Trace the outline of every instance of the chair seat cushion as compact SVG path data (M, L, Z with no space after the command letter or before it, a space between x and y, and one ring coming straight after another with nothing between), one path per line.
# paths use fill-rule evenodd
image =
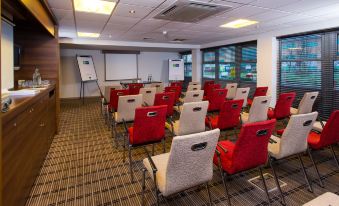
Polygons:
M237 172L237 171L234 170L233 165L232 159L235 146L235 144L229 141L219 141L221 142L217 143L227 150L226 154L218 145L216 149L221 153L220 157L223 170L227 172L229 174L233 174ZM217 154L215 154L213 160L214 164L218 166L218 161Z
M270 143L268 145L268 151L270 155L271 156L275 158L276 159L281 159L282 157L280 151L280 138L277 137L273 135L270 137L276 142Z
M164 153L166 154L162 154L151 157L157 169L156 176L158 188L163 195L166 196L168 195L166 189L166 172L170 153ZM154 178L152 168L148 159L149 158L145 158L143 161L143 163L145 167L149 173L152 179Z
M215 116L210 116L209 118L211 123L212 129L218 128L218 124L219 116L217 115ZM209 122L207 116L205 119L205 123L208 127L209 126Z
M277 135L281 135L280 136L284 133L284 129L281 129L276 131Z
M274 119L275 118L275 114L274 109L270 108L269 109L267 114L269 119Z
M320 122L318 121L317 121L313 124L313 128L312 129L317 131L322 132L323 128ZM324 127L326 125L326 121L323 121Z
M320 141L320 137L322 135L316 132L312 131L311 131L308 137L308 143L311 148L316 149L322 148L321 147L320 143L319 145Z

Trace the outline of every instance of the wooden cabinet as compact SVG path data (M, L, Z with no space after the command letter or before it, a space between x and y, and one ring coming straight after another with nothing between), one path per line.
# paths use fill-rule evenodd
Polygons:
M24 205L36 178L39 173L53 138L56 132L56 109L55 88L52 87L33 97L26 97L29 99L22 99L22 96L18 101L14 100L14 104L10 111L3 116L2 127L3 134L2 138L3 144L2 152L3 160L3 184L2 188L3 194L3 205L10 206L17 206Z

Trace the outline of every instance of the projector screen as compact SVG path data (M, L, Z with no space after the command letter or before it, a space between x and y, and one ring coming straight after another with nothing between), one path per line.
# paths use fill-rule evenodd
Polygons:
M123 80L134 79L138 78L138 63L137 54L105 54L105 77L106 81L117 80Z

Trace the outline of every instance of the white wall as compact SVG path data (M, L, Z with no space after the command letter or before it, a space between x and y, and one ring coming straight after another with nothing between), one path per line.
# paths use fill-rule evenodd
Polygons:
M14 86L14 58L13 54L14 50L13 35L13 26L3 21L1 21L2 30L1 33L1 88L5 90L6 89L13 88Z
M193 49L192 52L192 81L198 81L200 82L202 77L201 72L202 74L202 53L200 49Z
M60 81L60 98L70 98L79 97L80 91L80 84L81 80L80 75L75 57L77 55L92 55L98 78L98 82L100 86L116 84L120 83L117 81L105 81L105 73L104 54L102 54L100 50L89 50L67 49L61 49L61 58ZM159 81L168 82L168 59L173 58L178 58L179 54L175 52L141 52L138 56L138 75L142 80L147 81L148 74L152 74L153 81ZM99 96L99 92L97 86L95 82L89 82L85 84L85 96Z

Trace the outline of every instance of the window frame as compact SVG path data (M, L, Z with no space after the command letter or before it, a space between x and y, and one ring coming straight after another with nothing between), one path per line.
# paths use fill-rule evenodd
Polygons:
M202 53L202 79L215 80L218 74L217 71L217 58L218 54L216 50L210 49L208 50L204 50ZM204 65L207 65L205 64L210 64L215 65L214 70L214 78L205 77L204 74ZM205 61L205 53L210 53L208 52L213 52L215 56L214 61Z

